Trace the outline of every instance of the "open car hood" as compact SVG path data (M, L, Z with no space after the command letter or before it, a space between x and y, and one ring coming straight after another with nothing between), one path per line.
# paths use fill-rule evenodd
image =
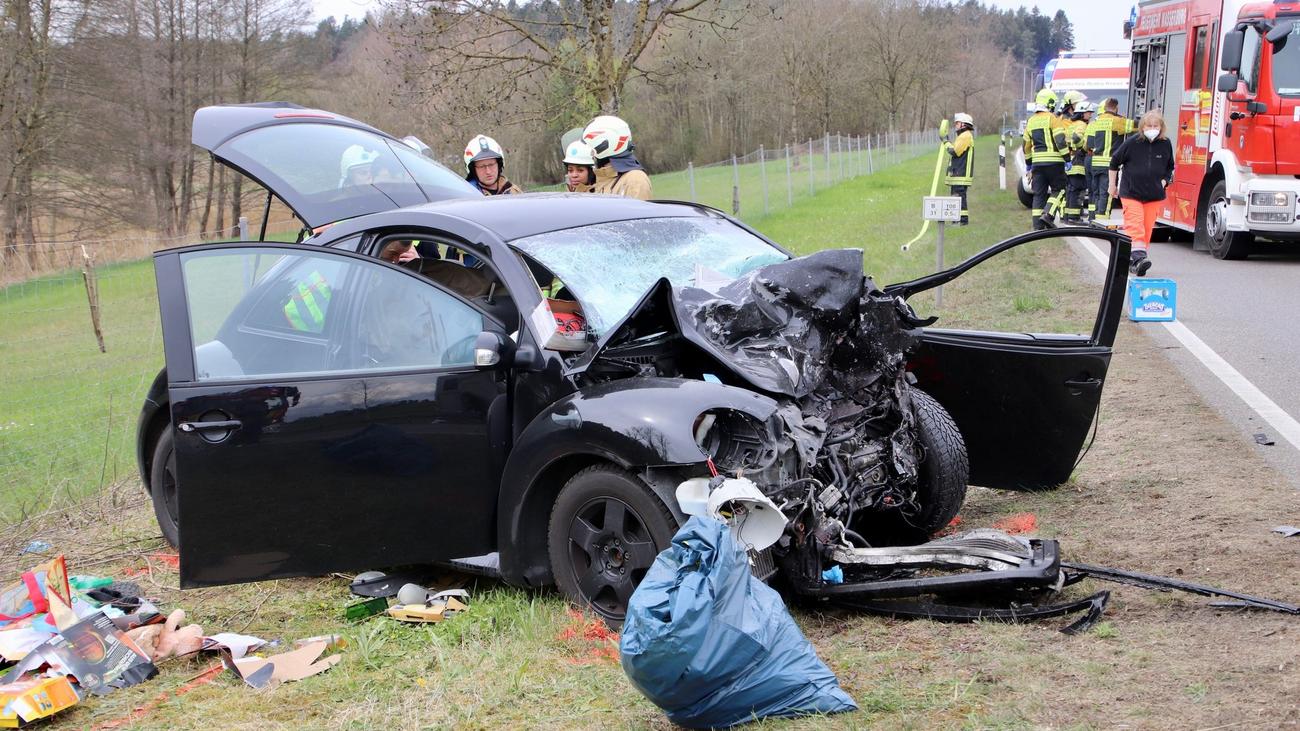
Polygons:
M358 121L326 111L306 108L283 101L250 104L210 106L197 109L192 124L192 142L221 162L252 179L283 201L310 228L352 217L445 199L481 197L480 193L458 175L394 137ZM370 180L359 181L347 172L355 166L369 173Z
M914 345L915 332L892 298L881 293L863 273L861 249L829 250L761 267L714 290L692 286L675 287L666 279L659 279L640 299L630 312L569 370L579 375L605 359L618 359L620 351L666 334L677 334L710 355L726 373L716 374L768 393L800 398L812 392L827 377L828 369L851 370L869 378L879 365L875 360L886 354L897 357ZM839 348L856 323L858 335L851 347Z

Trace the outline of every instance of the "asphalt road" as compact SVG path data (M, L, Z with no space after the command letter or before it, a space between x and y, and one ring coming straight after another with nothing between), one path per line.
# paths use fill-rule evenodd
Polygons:
M1261 244L1246 261L1216 261L1208 252L1193 251L1191 241L1155 242L1150 249L1153 266L1147 277L1169 278L1177 282L1177 319L1294 419L1300 419L1300 310L1300 244ZM1146 322L1139 327L1169 347L1170 359L1216 410L1242 431L1244 448L1257 449L1300 485L1300 451L1274 433L1269 425L1177 341L1164 326ZM1276 442L1273 446L1259 446L1254 437L1261 432Z

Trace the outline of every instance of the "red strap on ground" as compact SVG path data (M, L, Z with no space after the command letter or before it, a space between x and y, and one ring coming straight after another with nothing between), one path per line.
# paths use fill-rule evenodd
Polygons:
M210 682L218 676L224 668L221 663L217 663L193 677L189 681L172 691L164 691L146 703L133 709L130 713L115 719L101 723L93 727L94 731L118 728L138 721L162 703L172 697L178 697L185 694L194 689Z

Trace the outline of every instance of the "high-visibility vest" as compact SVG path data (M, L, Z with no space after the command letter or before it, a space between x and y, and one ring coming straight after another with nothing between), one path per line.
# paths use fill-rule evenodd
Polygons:
M1086 130L1087 146L1091 152L1094 172L1108 167L1113 153L1119 146L1125 137L1134 130L1134 126L1130 120L1105 111L1090 122Z
M951 186L969 186L973 183L974 157L974 136L970 130L963 130L948 149L951 158L948 173L945 179L945 184Z
M1027 122L1023 137L1025 144L1025 150L1031 164L1042 163L1063 163L1066 144L1064 127L1056 116L1048 112L1038 112L1031 116Z
M313 271L305 280L301 280L297 283L283 309L286 319L293 329L305 332L319 333L323 331L325 324L325 313L332 295L331 289L326 279L317 271Z
M1069 141L1070 157L1072 165L1066 174L1075 175L1082 175L1086 173L1085 164L1087 151L1086 144L1086 131L1088 123L1080 119L1069 122Z

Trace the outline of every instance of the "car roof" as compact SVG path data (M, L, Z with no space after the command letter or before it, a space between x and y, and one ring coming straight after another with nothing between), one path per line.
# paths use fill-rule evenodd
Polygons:
M644 201L620 196L583 193L528 193L441 201L358 217L338 224L327 235L332 240L373 228L400 226L418 226L441 227L438 220L451 217L468 221L506 241L548 232L608 222L652 218L723 216L720 212L705 206L673 201Z

